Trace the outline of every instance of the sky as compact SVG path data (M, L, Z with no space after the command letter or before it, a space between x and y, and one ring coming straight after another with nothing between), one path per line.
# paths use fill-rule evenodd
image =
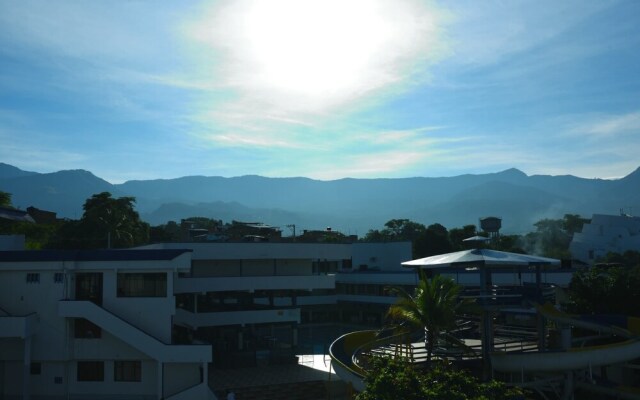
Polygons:
M128 1L0 1L0 161L37 173L84 168L114 184L136 179L172 178L191 175L222 176L260 175L272 177L303 176L318 179L449 176L495 172L514 167L528 174L573 175L588 178L620 178L640 167L640 1L574 0L491 1L333 0Z

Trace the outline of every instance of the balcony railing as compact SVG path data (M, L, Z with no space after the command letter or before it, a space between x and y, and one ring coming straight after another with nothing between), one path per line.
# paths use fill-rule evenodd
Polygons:
M252 310L244 311L209 312L203 313L195 313L182 309L177 309L174 321L177 324L184 325L192 328L218 326L249 324L271 323L288 322L300 322L300 308L290 308L288 309Z
M304 275L302 276L268 276L234 277L216 277L180 278L175 281L174 286L174 293L197 293L204 292L237 291L274 290L302 290L325 289L335 289L335 275Z

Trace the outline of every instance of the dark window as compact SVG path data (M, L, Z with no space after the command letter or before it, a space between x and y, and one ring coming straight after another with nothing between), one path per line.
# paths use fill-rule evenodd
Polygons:
M27 273L26 278L26 282L29 283L39 283L40 281L40 274L38 273Z
M119 273L117 281L117 297L166 297L167 293L167 273Z
M41 373L41 363L37 362L32 362L30 365L30 374L33 375L40 375Z
M78 361L77 364L77 381L104 381L104 363L101 361Z
M61 377L54 377L54 384L62 384L63 382L63 378Z
M141 361L114 361L114 381L131 382L141 382Z
M63 273L54 273L54 283L63 283L64 275Z
M85 319L81 318L74 319L74 338L94 339L101 338L101 329L100 327Z

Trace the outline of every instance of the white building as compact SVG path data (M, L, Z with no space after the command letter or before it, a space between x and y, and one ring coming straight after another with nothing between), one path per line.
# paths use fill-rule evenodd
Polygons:
M299 345L300 330L316 328L320 325L334 325L342 320L341 315L349 309L337 304L353 300L335 291L342 276L363 276L372 270L395 269L410 279L411 271L401 271L401 262L411 259L411 243L370 244L366 243L340 244L316 243L167 243L145 246L141 249L174 249L186 247L192 250L192 272L180 274L173 289L179 299L175 322L181 335L188 340L195 338L213 344L215 359L225 359L224 365L245 366L263 362L287 362L292 359L293 349Z
M623 253L629 250L640 251L640 217L633 217L625 215L610 215L594 214L590 223L583 225L582 232L574 234L573 239L570 245L570 250L573 258L592 264L599 258L605 256L608 252Z
M182 272L189 273L191 266L191 255L188 250L146 250L88 251L0 251L0 399L168 399L213 398L207 384L208 366L212 359L211 345L174 345L172 332L175 304L174 288L176 276Z

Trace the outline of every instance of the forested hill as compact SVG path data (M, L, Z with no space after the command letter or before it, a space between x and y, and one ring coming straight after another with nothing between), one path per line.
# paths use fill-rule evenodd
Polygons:
M619 180L586 179L570 176L527 175L515 168L496 173L437 178L422 177L391 179L346 179L322 181L305 178L269 178L258 176L246 176L230 178L194 176L162 180L131 181L114 185L84 170L62 171L44 174L24 171L0 162L0 190L13 194L13 205L23 208L31 206L58 212L63 217L78 218L82 213L82 205L87 198L98 192L109 191L115 196L136 196L138 210L144 219L154 225L195 215L225 220L258 221L280 226L295 224L300 229L319 229L327 227L362 236L370 229L381 228L389 219L406 218L428 225L437 222L449 227L477 223L479 217L493 216L503 217L503 231L511 233L531 232L533 223L543 218L559 218L568 212L589 217L594 213L617 214L621 208L640 210L640 169Z

